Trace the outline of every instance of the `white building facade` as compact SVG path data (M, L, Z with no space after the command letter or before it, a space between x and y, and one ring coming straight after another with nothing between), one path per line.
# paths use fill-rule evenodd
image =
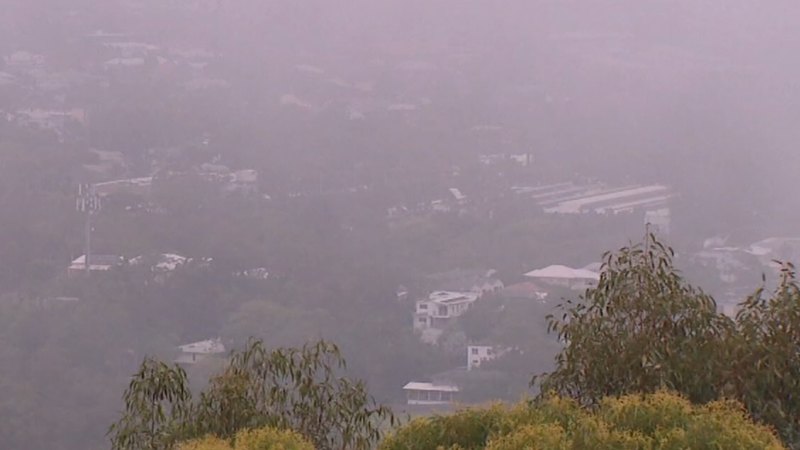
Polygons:
M414 321L413 327L415 331L422 332L425 336L425 331L430 329L441 330L453 319L459 316L466 312L474 302L478 300L479 294L472 292L434 291L429 295L427 299L417 301L415 306Z
M531 271L525 274L525 276L545 285L558 286L580 291L596 286L600 277L597 272L585 268L581 269L577 269L561 265L552 265L545 268Z
M470 370L480 367L481 363L497 358L497 353L492 346L471 345L467 347L467 369Z
M402 388L406 392L407 404L412 405L445 405L450 404L456 401L459 390L458 386L446 384L436 384L425 382L409 382Z

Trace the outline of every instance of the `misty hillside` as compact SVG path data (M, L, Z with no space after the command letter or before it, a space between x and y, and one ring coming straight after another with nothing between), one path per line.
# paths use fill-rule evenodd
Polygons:
M121 393L145 355L181 364L196 390L225 363L226 355L255 336L271 347L300 344L321 337L337 343L376 399L416 415L451 406L452 397L439 395L432 406L412 393L436 386L457 386L463 403L518 399L529 391L530 375L550 370L561 344L547 330L547 316L565 298L576 298L599 280L601 256L652 231L673 246L681 273L713 295L726 315L764 279L776 281L775 260L798 260L800 245L794 175L800 161L796 153L800 35L794 27L800 4L788 1L684 0L667 2L518 0L499 3L475 1L72 0L4 0L0 23L0 434L5 449L103 449L109 446L105 431L122 406Z

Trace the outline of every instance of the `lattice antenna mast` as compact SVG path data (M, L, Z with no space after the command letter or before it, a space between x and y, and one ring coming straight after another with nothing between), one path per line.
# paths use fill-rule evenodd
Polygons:
M99 195L97 195L94 185L86 183L78 185L78 194L76 202L76 209L80 212L85 213L85 247L84 262L86 274L90 274L92 222L92 215L101 209L101 203Z

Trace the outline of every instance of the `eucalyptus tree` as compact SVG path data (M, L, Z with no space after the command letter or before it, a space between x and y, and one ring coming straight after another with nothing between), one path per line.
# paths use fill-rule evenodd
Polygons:
M797 285L795 267L790 263L779 263L781 268L779 285L770 295L761 287L743 302L736 318L738 332L732 341L733 352L728 379L733 394L744 403L753 417L771 425L778 431L786 443L794 448L800 448L800 366L800 289Z
M177 365L171 366L147 357L141 365L139 370L133 377L124 394L125 410L121 418L109 428L113 450L159 450L172 448L178 441L186 436L187 427L191 419L192 409L191 397L185 371Z
M653 392L663 387L680 392L693 401L705 402L717 398L722 391L727 367L728 339L734 328L731 320L717 312L714 299L684 281L673 263L674 251L660 242L653 234L648 233L643 242L621 248L617 252L604 254L599 282L576 301L568 300L559 306L560 314L549 315L549 330L554 331L565 345L556 358L554 371L533 379L532 383L541 382L542 396L551 391L577 399L584 404L596 404L603 396Z
M383 426L395 424L394 416L389 408L377 402L368 392L364 382L345 377L346 363L337 346L325 341L311 342L299 348L267 349L261 340L251 340L244 350L233 352L226 368L210 380L209 386L193 403L185 372L180 367L172 366L150 359L145 360L124 394L125 410L122 416L109 430L113 450L155 450L172 449L179 441L213 435L223 439L231 439L243 430L267 427L280 430L292 430L303 436L319 450L370 449L380 440Z
M209 390L201 395L198 407L197 421L200 431L228 438L241 429L268 426L280 429L292 429L305 436L320 450L331 449L368 449L379 440L384 422L394 423L394 417L389 408L376 402L368 393L364 383L340 376L347 365L337 346L325 341L309 343L300 348L281 348L269 351L259 340L252 340L245 350L234 353L226 370L212 380Z

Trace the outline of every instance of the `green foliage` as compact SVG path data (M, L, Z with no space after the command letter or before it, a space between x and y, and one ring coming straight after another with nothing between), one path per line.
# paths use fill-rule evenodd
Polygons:
M760 289L746 300L736 318L738 334L732 338L733 358L728 380L735 396L742 401L754 417L772 425L778 430L786 442L800 449L800 404L796 400L800 387L800 360L797 350L800 345L800 289L797 284L794 267L787 263L782 265L780 284L769 298L764 298L764 289Z
M263 428L255 430L245 430L238 433L235 439L235 450L314 450L314 446L299 434L295 432L287 430L280 430L272 428Z
M178 450L233 450L233 449L228 440L226 440L212 436L208 436L204 438L188 441L178 445Z
M595 409L585 409L573 400L553 396L508 408L494 406L484 409L467 409L451 415L414 420L384 441L380 446L381 450L409 449L416 450L461 449L519 450L616 449L622 450L721 449L742 450L771 449L776 450L784 448L770 429L751 423L742 406L733 402L713 402L703 406L694 406L687 400L673 394L659 391L653 394L643 396L637 395L601 399Z
M211 435L204 438L186 442L179 445L178 450L314 450L314 446L299 434L289 430L283 430L267 427L257 429L240 431L236 434L232 445L226 440Z
M507 409L501 405L494 405L488 408L478 409L466 409L456 414L445 416L420 417L415 419L386 438L380 445L380 450L435 450L440 447L447 448L456 448L464 450L472 450L484 448L491 434L496 433L507 415Z
M661 391L649 396L631 396L605 399L602 403L597 415L614 430L640 435L647 438L650 443L650 448L671 449L747 449L779 449L783 447L770 428L753 423L740 403L732 401L714 401L701 406L694 406L687 399Z
M369 395L363 382L351 380L340 375L346 364L337 347L325 341L309 343L300 348L281 348L268 351L260 340L252 340L246 349L232 354L228 365L222 373L212 378L207 390L201 393L196 404L192 404L185 373L182 369L147 359L125 393L126 410L122 418L110 428L113 450L170 449L180 439L209 435L227 439L239 436L240 431L267 426L279 429L291 429L305 437L321 450L345 448L356 449L369 449L381 438L381 428L387 420L393 425L394 417L390 409L378 403Z
M725 396L738 399L755 419L774 427L786 443L794 448L800 448L800 404L794 400L800 389L800 296L793 265L783 263L780 284L769 296L762 287L741 304L741 309L734 322L716 311L713 300L701 291L686 284L672 265L672 251L650 235L644 243L624 248L614 254L607 254L598 287L587 291L582 301L561 305L564 313L560 318L551 318L551 327L567 345L556 358L556 370L542 377L542 393L550 391L576 399L582 404L596 405L604 396L654 392L664 387L679 392L694 402L703 403Z
M721 392L721 381L728 362L725 354L726 340L734 326L730 320L717 313L714 300L703 292L685 283L673 265L673 251L657 241L653 235L648 235L643 243L623 248L616 253L605 254L603 268L597 288L589 289L579 303L570 301L561 306L564 315L550 318L550 327L567 345L556 358L556 369L542 379L542 391L553 391L579 400L585 404L596 404L603 396L640 392L653 392L663 387L683 393L692 400L701 402L716 399Z
M134 375L124 395L124 399L126 407L122 417L109 428L113 450L129 450L137 449L158 450L171 448L178 439L182 437L186 424L191 412L191 395L187 386L186 373L178 366L169 366L162 362L147 358L142 364L138 373Z
M198 413L198 427L205 432L225 437L240 429L265 425L296 430L311 440L319 449L338 448L368 448L380 438L380 426L385 419L394 420L390 410L370 397L363 382L350 380L336 373L347 365L336 346L323 340L300 348L284 348L268 351L261 341L253 340L245 351L233 353L229 366L221 375L213 379L209 390L201 395Z
M566 450L569 448L567 444L568 439L562 427L556 424L545 424L543 425L528 425L511 434L497 438L487 448L493 450L511 450L531 448L541 449Z

